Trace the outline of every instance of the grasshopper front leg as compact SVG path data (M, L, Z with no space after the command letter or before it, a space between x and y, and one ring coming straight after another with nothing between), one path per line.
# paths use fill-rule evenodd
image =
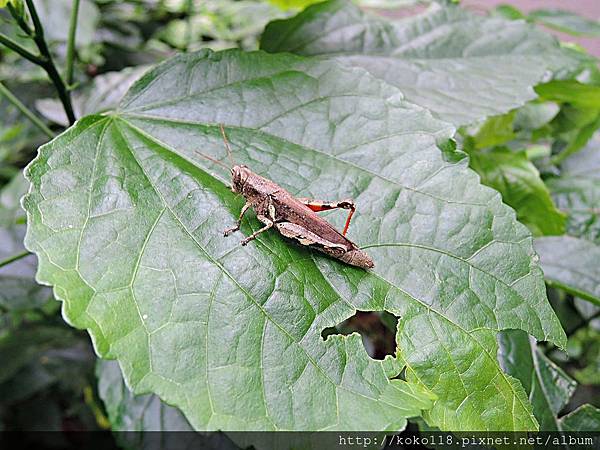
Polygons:
M242 219L244 215L250 207L252 205L248 202L243 206L238 220L236 224L236 226L226 229L223 233L225 237L226 237L240 229Z
M249 236L241 241L241 245L244 246L254 239L260 234L266 231L272 227L275 223L276 213L274 205L272 203L270 197L267 201L267 205L266 210L268 211L269 217L262 214L257 214L257 217L265 226L253 233Z

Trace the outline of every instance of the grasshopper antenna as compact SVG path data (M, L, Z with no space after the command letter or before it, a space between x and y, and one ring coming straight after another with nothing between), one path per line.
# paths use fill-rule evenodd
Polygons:
M231 168L229 167L221 161L218 160L202 153L200 151L196 150L195 152L199 155L208 160L221 166L227 168L225 169L231 170Z
M235 164L233 160L231 149L225 132L223 124L220 124L220 129L228 155L231 165L232 168Z

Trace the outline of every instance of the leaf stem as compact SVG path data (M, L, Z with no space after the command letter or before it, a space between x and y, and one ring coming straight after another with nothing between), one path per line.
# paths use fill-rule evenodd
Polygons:
M41 58L35 55L25 48L4 34L0 32L0 43L17 53L34 64L42 66L44 62Z
M29 251L24 251L22 252L17 254L9 257L1 261L0 262L0 268L10 264L27 256L31 254Z
M55 137L54 133L44 124L40 118L39 118L24 104L0 81L0 94L4 95L10 103L11 103L16 107L36 126L51 139Z
M68 91L64 82L57 70L50 52L44 37L44 30L34 5L33 0L25 0L34 26L34 31L33 38L40 52L42 64L40 64L45 70L56 88L70 125L75 122L75 117L72 106L70 92Z
M67 46L66 63L66 72L65 79L67 86L71 86L73 82L73 67L74 61L75 43L77 24L77 18L80 4L80 0L73 0L72 8L71 12L69 30Z

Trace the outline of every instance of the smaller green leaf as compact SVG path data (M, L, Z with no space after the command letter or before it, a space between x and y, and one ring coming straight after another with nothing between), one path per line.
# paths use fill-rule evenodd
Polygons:
M507 114L491 117L480 127L474 137L475 146L480 149L483 148L497 146L505 143L515 138L515 134L513 128L513 124L515 116L515 111L512 111Z
M66 42L68 38L69 26L69 20L74 1L68 0L33 0L44 29L46 39L50 41L62 42ZM90 0L81 0L79 7L75 42L78 48L92 44L96 35L96 30L100 21L100 11L94 2Z
M547 181L547 185L550 190L558 208L562 211L568 214L567 230L570 235L576 236L600 243L600 179L583 177L567 174L559 178L552 178Z
M562 173L566 173L572 176L596 179L600 180L600 135L598 135L590 140L586 148L574 155L564 161L561 166Z
M584 404L576 410L562 418L561 423L563 431L598 431L600 428L600 409L597 408L589 404Z
M519 10L515 7L511 5L507 4L501 4L495 8L495 12L505 18L512 20L526 19L526 16Z
M592 20L581 16L570 11L558 9L539 9L529 13L529 18L548 27L562 32L576 36L589 36L600 37L600 22L596 20Z
M19 329L0 339L0 361L2 361L2 365L0 369L0 383L7 381L26 365L30 363L44 351L52 348L68 346L72 341L72 331L62 326L53 326L41 325L35 327L35 333L26 328Z
M555 102L531 102L516 110L516 112L513 126L517 130L535 130L549 123L559 112L560 108Z
M5 7L9 4L14 5L12 6L16 6L21 2L18 0L0 0L0 8L4 8Z
M600 306L600 246L586 240L568 236L537 237L534 241L534 247L540 258L541 265L548 283L594 303Z
M0 384L0 394L3 404L5 405L22 401L41 391L50 387L57 379L44 367L39 358L34 358L36 359L23 366L8 379Z
M0 268L0 307L9 311L23 310L39 307L48 301L51 296L49 289L36 283L34 277L37 266L35 256L31 255L13 262ZM25 233L25 224L18 224L19 218L24 217L25 213L21 210L19 202L21 197L27 192L28 184L22 174L18 174L12 181L0 190L0 262L25 251L23 240Z
M586 326L579 329L576 333L569 337L567 348L568 355L577 361L577 365L572 374L578 382L585 385L595 385L600 386L600 332L592 326ZM585 302L588 305L594 307L595 305Z
M471 152L470 159L470 167L479 174L484 184L498 190L502 195L503 201L515 209L519 220L530 228L535 235L552 235L564 233L565 222L566 218L555 206L548 190L541 179L536 167L528 160L525 152L514 152L505 148L497 148L490 151L484 152L479 151Z
M566 148L559 153L559 154L552 158L552 163L558 164L568 157L584 148L593 135L600 126L600 113L597 113L594 119L576 132L574 136L569 142Z
M295 9L301 10L312 4L320 2L324 0L267 0L272 4L284 10Z
M499 334L499 360L504 370L509 374L519 379L523 385L533 406L534 414L540 425L540 429L545 431L560 430L560 424L557 417L559 412L568 402L575 390L577 384L570 377L543 354L537 346L536 342L520 330L507 330Z
M148 68L148 66L140 66L136 67L129 67L117 72L108 72L94 78L91 83L73 92L72 97L72 101L76 117L79 118L90 114L104 112L115 108L123 96L129 88ZM49 120L60 125L67 127L69 123L62 105L59 100L51 98L41 98L35 102L36 109L45 117Z
M556 80L538 85L534 88L537 94L545 100L554 101L560 103L569 103L576 106L594 108L600 108L600 87L581 83L575 80Z
M96 374L98 378L98 393L104 403L113 431L194 431L180 411L176 408L163 403L158 396L153 394L134 396L125 384L117 361L108 361L99 359L96 366Z
M411 7L417 7L422 6L425 4L431 3L436 0L353 0L353 2L357 4L362 8L387 9L393 9ZM456 1L449 1L449 3L459 3Z
M546 183L559 209L568 214L567 231L569 235L586 239L600 245L600 142L597 138L591 140L585 148L577 153L565 159L561 166L561 176L548 179Z

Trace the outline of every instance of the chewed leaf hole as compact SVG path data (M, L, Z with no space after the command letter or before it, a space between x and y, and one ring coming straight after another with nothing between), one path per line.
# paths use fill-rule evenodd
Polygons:
M321 336L325 340L332 335L349 335L357 331L362 337L363 344L369 356L374 359L382 360L388 355L395 355L397 346L395 338L398 318L392 314L385 311L357 311L354 315L334 327L327 328L322 331Z

